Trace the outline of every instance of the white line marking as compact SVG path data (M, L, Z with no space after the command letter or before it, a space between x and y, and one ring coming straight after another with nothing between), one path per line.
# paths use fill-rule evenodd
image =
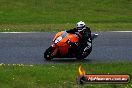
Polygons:
M0 32L1 33L15 33L13 34L18 33L44 33L42 32Z
M15 33L13 34L18 33L45 33L43 32L0 32L1 33ZM104 31L107 32L132 32L132 31ZM103 32L103 31L102 30L102 32ZM94 33L94 32L93 31L93 33Z
M132 32L132 31L108 31L111 32Z

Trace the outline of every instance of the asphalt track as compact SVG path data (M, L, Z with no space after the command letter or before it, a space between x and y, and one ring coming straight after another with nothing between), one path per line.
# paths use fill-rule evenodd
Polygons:
M75 58L56 58L53 60L49 62L49 61L44 60L43 55L44 51L50 46L52 39L55 33L51 32L53 33L45 32L41 33L37 32L39 33L0 33L0 63L11 64L40 64L59 63L75 63L77 62ZM132 32L100 32L98 37L93 41L93 49L92 53L82 62L88 63L113 62L120 62L118 61L125 62L132 62Z

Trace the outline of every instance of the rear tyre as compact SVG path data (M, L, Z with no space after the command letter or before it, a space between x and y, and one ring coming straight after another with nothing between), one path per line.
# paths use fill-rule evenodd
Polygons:
M54 48L50 46L44 53L44 57L46 61L47 59L49 61L53 59L52 53L54 50Z
M80 61L85 59L83 57L82 55L78 55L77 54L76 59Z
M84 60L84 58L81 53L77 53L76 55L76 59L80 61L83 60Z
M83 57L86 58L89 54L90 56L91 50L92 52L92 47L90 47L85 53L84 51Z
M85 58L91 53L92 49L92 48L91 46L88 50L83 53L81 51L80 53L76 55L77 60L84 60L84 58Z

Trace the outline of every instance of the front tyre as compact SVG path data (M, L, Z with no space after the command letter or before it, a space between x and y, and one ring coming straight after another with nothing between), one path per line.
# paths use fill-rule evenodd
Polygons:
M54 48L50 46L44 53L44 58L49 61L50 60L54 59L53 58L52 53L54 50Z

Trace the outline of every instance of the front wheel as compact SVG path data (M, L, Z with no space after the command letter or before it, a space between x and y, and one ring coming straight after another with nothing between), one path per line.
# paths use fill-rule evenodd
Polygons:
M50 60L54 59L53 58L52 52L54 51L54 48L50 46L44 53L44 58L49 61Z

